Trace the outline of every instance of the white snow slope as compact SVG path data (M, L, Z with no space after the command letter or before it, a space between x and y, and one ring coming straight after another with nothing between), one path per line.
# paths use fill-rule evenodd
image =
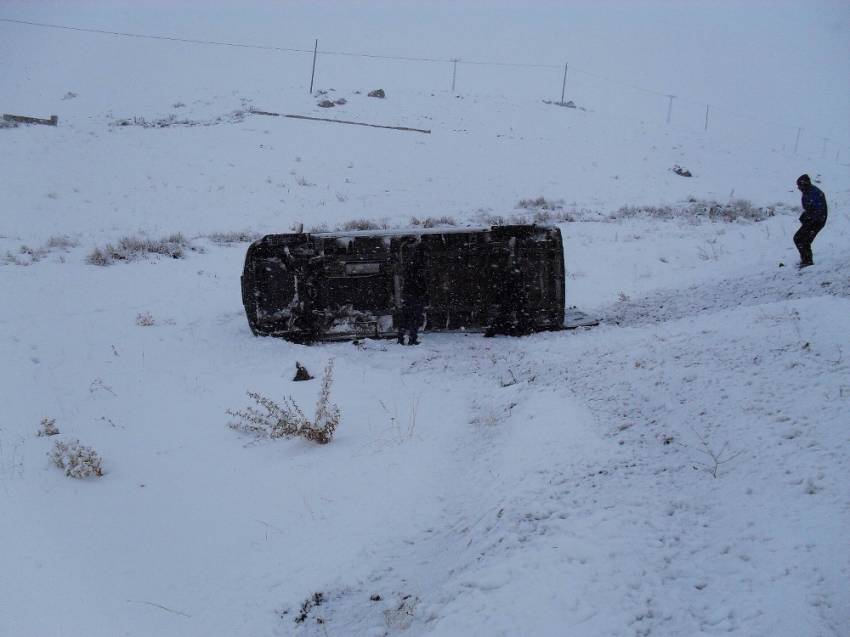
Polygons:
M416 635L441 636L656 635L847 636L850 619L850 184L846 162L850 31L846 3L314 3L215 7L205 3L2 3L0 18L117 32L313 49L397 56L550 64L553 68L458 65L455 93L449 92L453 64L319 55L316 88L348 103L323 110L308 92L312 54L102 34L0 21L0 112L59 118L59 125L0 128L0 636ZM306 346L252 336L243 313L238 283L248 236L366 220L404 228L413 218L448 217L458 226L543 213L518 202L540 197L551 203L565 240L568 303L600 317L598 328L514 338L428 333L417 348L377 341ZM333 397L343 417L331 445L255 438L231 429L227 412L248 405L247 390L296 401L310 416L320 382L292 383L296 359L317 376L334 359ZM817 179L830 201L829 223L814 244L816 266L797 272L793 242L800 204L793 180L805 171ZM100 267L86 262L93 249L128 237L158 239L177 232L189 242L183 258L154 257ZM103 477L68 478L47 457L57 440L92 446L103 457ZM774 209L766 220L712 221L678 213L690 198ZM427 134L249 114L248 109L429 129ZM617 213L624 206L670 206L673 217ZM558 108L565 60L571 63L565 96L581 108ZM42 418L55 419L58 436L37 436ZM135 126L175 115L166 128ZM668 125L666 93L677 95ZM672 173L674 164L691 170L691 179Z

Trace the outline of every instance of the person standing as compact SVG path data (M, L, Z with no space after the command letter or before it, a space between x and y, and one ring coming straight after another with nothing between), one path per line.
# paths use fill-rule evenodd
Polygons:
M810 178L806 173L797 178L796 184L802 195L801 203L803 211L799 219L802 225L792 238L800 254L799 269L813 265L813 257L811 245L816 236L824 226L827 220L828 208L824 193L817 187L812 184Z
M418 345L418 331L423 322L425 303L428 292L428 275L422 246L415 242L404 247L402 254L403 265L402 270L400 322L398 332L398 344L405 345L404 337L406 332L408 337L407 345Z

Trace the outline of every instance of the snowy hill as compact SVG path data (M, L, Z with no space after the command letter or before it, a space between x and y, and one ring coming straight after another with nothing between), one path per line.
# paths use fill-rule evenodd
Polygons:
M849 622L850 340L850 204L846 6L825 1L810 6L696 3L629 5L434 3L357 4L301 3L201 10L199 4L6 3L0 9L0 112L59 118L59 125L0 128L0 292L0 387L0 636L227 635L843 635ZM305 346L252 336L241 305L239 278L249 237L295 227L408 226L416 219L458 226L539 219L558 224L564 236L568 303L601 318L598 328L517 338L428 333L417 348L376 341ZM257 438L227 427L252 390L281 401L289 395L311 417L320 382L293 383L296 360L318 377L331 358L341 422L331 445ZM829 223L814 244L816 266L797 272L793 242L800 204L793 180L805 171L817 179L830 201ZM103 457L103 476L72 480L50 461L51 449L76 439ZM94 266L94 249L170 238L171 254ZM254 110L429 130L401 131L255 114ZM309 95L313 37L320 38L315 92ZM711 205L732 207L735 220L696 214ZM779 48L776 42L799 42L801 30L821 45ZM42 419L54 420L59 435L39 435ZM566 107L557 105L567 60ZM345 56L344 51L412 60ZM346 102L321 109L320 99Z

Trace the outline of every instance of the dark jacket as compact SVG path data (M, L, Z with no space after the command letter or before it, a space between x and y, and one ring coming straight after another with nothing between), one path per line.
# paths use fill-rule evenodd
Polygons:
M405 302L418 301L423 304L428 293L428 273L426 267L425 259L420 248L417 247L408 254L403 269L402 298Z
M799 219L801 223L808 224L816 224L820 225L826 222L828 212L827 203L824 194L820 189L813 185L808 185L802 192L801 204L803 209L803 212Z

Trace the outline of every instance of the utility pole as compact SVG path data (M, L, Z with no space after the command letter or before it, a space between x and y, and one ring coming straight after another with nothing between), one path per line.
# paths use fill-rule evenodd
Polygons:
M459 60L460 59L454 58L456 59L452 59L453 65L452 85L451 89L453 94L455 92L456 76L457 64Z
M829 140L829 138L822 138L823 140L822 156L824 159L826 155L826 151L827 143Z
M706 131L708 130L709 116L709 111L710 105L706 105L705 120L705 125L704 130Z
M796 138L795 140L794 153L796 155L798 151L798 147L802 128L798 126Z
M565 63L563 80L562 89L561 99L560 103L562 106L565 102L565 89L568 66L568 63Z
M310 88L310 94L312 95L313 91L313 87L315 74L316 63L317 55L318 39L315 40L314 51L311 79Z
M673 103L673 99L676 97L673 95L667 95L668 99L669 99L667 116L666 119L666 123L670 125L672 115Z

